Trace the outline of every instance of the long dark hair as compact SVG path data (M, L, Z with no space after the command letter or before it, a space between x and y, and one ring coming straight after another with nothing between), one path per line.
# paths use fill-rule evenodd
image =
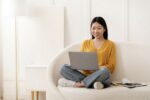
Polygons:
M108 37L108 31L106 23L103 17L94 17L92 21L91 22L91 28L94 22L95 23L96 22L102 25L104 27L105 31L103 35L104 39L106 39L107 41ZM91 34L92 35L92 39L96 38Z

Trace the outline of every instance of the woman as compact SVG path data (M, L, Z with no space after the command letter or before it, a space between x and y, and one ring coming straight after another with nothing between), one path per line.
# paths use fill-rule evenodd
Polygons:
M77 70L71 69L70 65L64 64L66 65L63 65L60 72L61 74L64 78L59 79L58 84L61 86L81 87L92 88L101 89L99 88L109 87L111 83L111 81L110 79L113 72L115 68L116 60L115 45L112 41L108 40L108 33L107 26L105 20L101 17L94 17L91 23L91 34L92 38L83 42L81 49L82 52L96 52L98 57L99 70L94 71L86 70L79 71Z

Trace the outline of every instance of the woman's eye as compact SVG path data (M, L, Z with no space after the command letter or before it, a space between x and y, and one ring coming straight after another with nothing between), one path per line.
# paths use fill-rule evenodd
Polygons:
M102 29L104 27L98 27L98 29Z
M95 30L95 28L91 28L94 30Z

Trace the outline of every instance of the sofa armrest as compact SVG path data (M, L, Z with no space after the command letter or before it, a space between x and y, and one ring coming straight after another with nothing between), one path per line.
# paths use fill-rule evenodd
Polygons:
M66 63L69 63L69 59L68 54L69 51L79 51L80 45L80 43L76 43L76 44L71 45L66 48L65 48L61 51L53 58L49 64L47 72L48 73L47 77L48 75L48 83L49 81L48 86L48 87L47 91L48 89L48 93L47 95L49 96L48 99L50 96L48 95L51 95L51 98L50 99L52 98L54 100L65 100L63 96L57 87L57 82L59 78L60 77L61 77L59 73L62 65Z

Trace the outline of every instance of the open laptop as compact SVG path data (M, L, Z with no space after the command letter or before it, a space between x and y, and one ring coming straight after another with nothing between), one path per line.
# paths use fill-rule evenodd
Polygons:
M69 57L71 66L73 69L82 70L98 70L98 60L96 52L69 52Z

